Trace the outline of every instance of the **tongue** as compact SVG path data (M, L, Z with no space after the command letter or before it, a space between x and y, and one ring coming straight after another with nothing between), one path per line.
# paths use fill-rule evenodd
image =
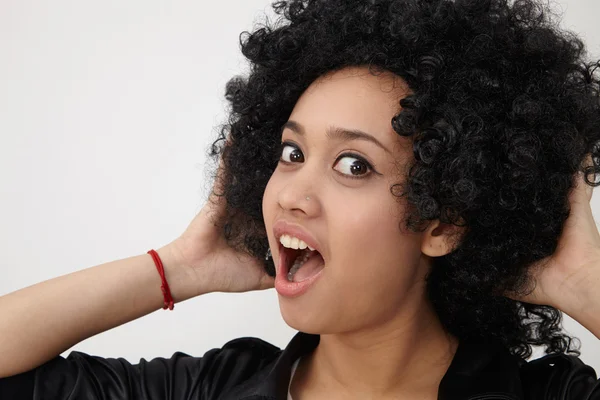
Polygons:
M317 273L324 268L324 260L319 252L314 251L311 255L307 261L297 270L293 277L293 282L299 282L309 278Z

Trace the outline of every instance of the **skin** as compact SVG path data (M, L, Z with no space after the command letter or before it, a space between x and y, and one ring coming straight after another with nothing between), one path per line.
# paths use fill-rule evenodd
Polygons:
M390 186L401 181L406 165L413 160L411 143L393 131L390 119L400 111L399 100L410 92L401 78L389 72L374 76L364 67L351 67L319 77L300 97L289 118L302 126L305 132L301 135L288 128L282 129L282 140L297 146L284 148L281 160L268 183L263 197L263 214L274 261L279 261L278 244L271 229L279 218L300 225L313 234L321 247L325 265L322 275L303 295L295 298L279 297L280 310L287 324L296 330L321 335L320 343L314 352L301 360L291 387L294 400L310 398L347 399L437 399L438 387L454 356L459 341L444 330L425 294L425 277L430 268L432 257L439 257L451 251L447 238L456 227L433 222L425 232L415 233L403 229L401 217L404 204L390 193ZM324 133L330 125L351 129L359 129L375 137L387 150L365 140L328 139ZM374 171L353 156L339 157L348 152L358 154L373 167Z

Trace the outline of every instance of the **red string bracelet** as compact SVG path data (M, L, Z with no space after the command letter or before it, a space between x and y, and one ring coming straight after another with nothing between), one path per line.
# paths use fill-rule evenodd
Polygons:
M147 253L151 255L154 261L162 282L161 288L164 298L164 304L162 308L165 310L168 308L169 310L173 310L174 306L174 302L170 292L169 286L165 277L163 265L161 260L158 254L155 250L151 249Z

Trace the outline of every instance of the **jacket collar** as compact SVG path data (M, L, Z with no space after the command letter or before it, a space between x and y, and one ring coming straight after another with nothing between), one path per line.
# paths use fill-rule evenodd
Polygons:
M500 342L494 339L473 339L460 341L453 359L446 373L440 382L438 399L443 400L498 399L524 400L524 397L520 375L520 367L526 362L520 358L511 354Z
M446 373L440 382L438 400L477 400L482 399L523 400L524 396L521 387L519 368L525 361L510 354L506 348L499 342L492 339L476 339L459 342L455 355ZM299 332L292 339L284 350L280 352L277 358L226 396L227 399L265 398L286 400L292 365L296 359L312 352L319 343L321 336Z

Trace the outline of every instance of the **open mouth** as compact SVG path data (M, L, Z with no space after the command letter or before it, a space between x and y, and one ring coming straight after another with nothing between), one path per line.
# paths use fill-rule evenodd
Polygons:
M283 270L286 274L288 282L301 282L312 277L321 271L324 267L325 262L321 254L316 250L311 251L311 250L307 248L302 250L287 248L280 244L280 250L283 255L282 260L283 266Z

